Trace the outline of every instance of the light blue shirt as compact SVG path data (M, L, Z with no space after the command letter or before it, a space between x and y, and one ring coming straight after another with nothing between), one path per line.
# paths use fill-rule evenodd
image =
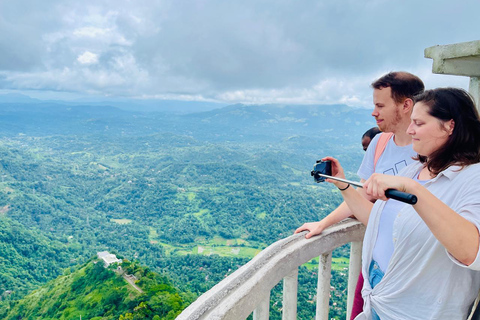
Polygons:
M402 202L393 199L389 199L386 203L381 213L377 238L373 251L373 258L377 263L382 271L385 273L394 250L393 228L395 219L397 215L406 204ZM419 180L417 179L418 172L413 179L423 185L428 181L426 180Z
M374 169L374 159L375 151L380 135L379 133L372 140L367 150L357 173L360 178L367 180L374 172L383 174L396 175L408 165L415 161L411 158L418 154L413 149L412 144L405 146L397 146L394 141L394 135L390 138L382 154L378 160Z

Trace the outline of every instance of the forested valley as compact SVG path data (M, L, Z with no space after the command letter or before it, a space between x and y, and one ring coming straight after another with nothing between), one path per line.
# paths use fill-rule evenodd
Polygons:
M123 300L121 310L102 309L99 305L116 303L114 298L96 301L97 319L134 319L136 312L146 306L153 296L168 296L171 312L135 316L139 319L171 319L196 298L246 262L266 246L289 235L304 222L319 220L339 204L341 197L332 185L315 183L309 173L316 160L329 154L341 160L349 178L356 179L355 172L362 158L361 135L374 124L368 110L351 108L341 105L307 106L265 105L257 106L235 105L197 113L140 112L108 106L74 105L59 103L10 103L0 103L0 301L1 317L9 319L40 319L40 300L55 300L67 313L50 315L54 319L78 319L86 302L66 304L67 294L54 295L48 291L59 286L58 280L79 294L89 285L85 279L109 281L110 289L121 286L111 274L95 277L90 272L98 266L91 261L97 252L107 250L120 256L144 271L138 273L157 284L142 297ZM340 267L334 269L332 283L334 289L330 318L344 317L346 278L344 269L348 248L341 248L333 254ZM311 301L315 293L316 269L306 266L300 269L299 319L311 319L315 308ZM281 319L280 303L272 302L272 319ZM280 301L280 290L275 288L272 301ZM79 279L79 274L85 275L84 281ZM30 316L24 317L28 308Z

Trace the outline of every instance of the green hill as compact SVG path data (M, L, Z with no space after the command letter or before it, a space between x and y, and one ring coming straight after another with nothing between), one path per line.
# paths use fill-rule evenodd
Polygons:
M174 319L193 297L182 293L176 288L172 286L168 279L135 263L124 261L121 265L121 271L116 263L106 268L101 260L93 258L72 272L68 267L63 275L34 291L19 301L11 303L0 311L0 318L7 320L22 319L41 319L45 320L80 319L100 320L119 319L123 320L132 319ZM133 285L127 282L125 278L126 273L131 276Z

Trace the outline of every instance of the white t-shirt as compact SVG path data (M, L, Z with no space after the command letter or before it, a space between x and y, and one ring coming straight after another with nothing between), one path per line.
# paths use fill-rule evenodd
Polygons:
M389 262L394 250L393 228L395 219L397 215L406 204L402 202L392 199L388 199L381 213L377 238L373 251L373 258L378 264L381 270L385 273L388 267ZM418 176L413 179L423 185L428 181L426 180L418 180Z
M389 262L394 250L393 233L393 226L395 218L398 213L406 204L402 202L393 199L389 199L381 213L381 216L379 224L380 225L378 233L373 252L373 258L378 264L380 268L384 274L387 269Z
M387 202L380 221L380 230L373 253L373 258L379 265L383 273L387 268L388 264L393 251L393 239L392 235L393 223L396 213L406 204L402 202L391 199ZM412 149L412 144L400 147L396 145L392 136L387 143L384 151L379 158L375 167L375 172L384 174L395 175L409 164L415 161L411 158L418 154ZM374 160L375 150L381 134L377 134L371 142L367 150L361 165L358 171L358 175L363 179L367 180L374 172Z
M374 171L374 159L375 151L379 138L381 134L379 134L374 137L369 146L364 157L361 165L357 173L360 178L367 180L374 172L379 173L393 175L397 175L399 171L406 167L409 164L415 161L411 158L418 154L413 149L411 144L404 146L398 146L395 144L393 135L389 140L384 151L378 160Z
M449 254L445 248L436 238L411 205L405 205L395 217L393 228L394 251L384 276L380 282L372 289L368 281L364 281L362 292L364 300L364 312L356 317L356 320L371 319L371 308L373 307L381 319L403 319L416 320L433 319L466 320L469 308L478 294L480 284L480 250L473 264L467 266L459 262ZM445 170L424 185L430 192L460 215L471 222L480 230L480 163L462 169L454 166ZM378 199L372 209L365 234L362 257L362 274L367 279L373 251L377 237L381 214L386 202ZM408 167L399 174L413 179L423 165L417 162Z

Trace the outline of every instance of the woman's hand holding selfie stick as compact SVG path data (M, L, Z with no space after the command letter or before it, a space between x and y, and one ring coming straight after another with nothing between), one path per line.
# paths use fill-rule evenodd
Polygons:
M316 182L324 182L326 178L328 182L334 183L334 181L345 183L348 185L336 185L342 191L346 190L350 185L362 188L365 186L362 183L351 181L344 178L343 170L338 161L335 158L327 157L321 160L317 161L311 174L314 178ZM417 203L417 198L415 195L394 189L386 189L385 192L385 197L393 199L409 204L414 205Z

